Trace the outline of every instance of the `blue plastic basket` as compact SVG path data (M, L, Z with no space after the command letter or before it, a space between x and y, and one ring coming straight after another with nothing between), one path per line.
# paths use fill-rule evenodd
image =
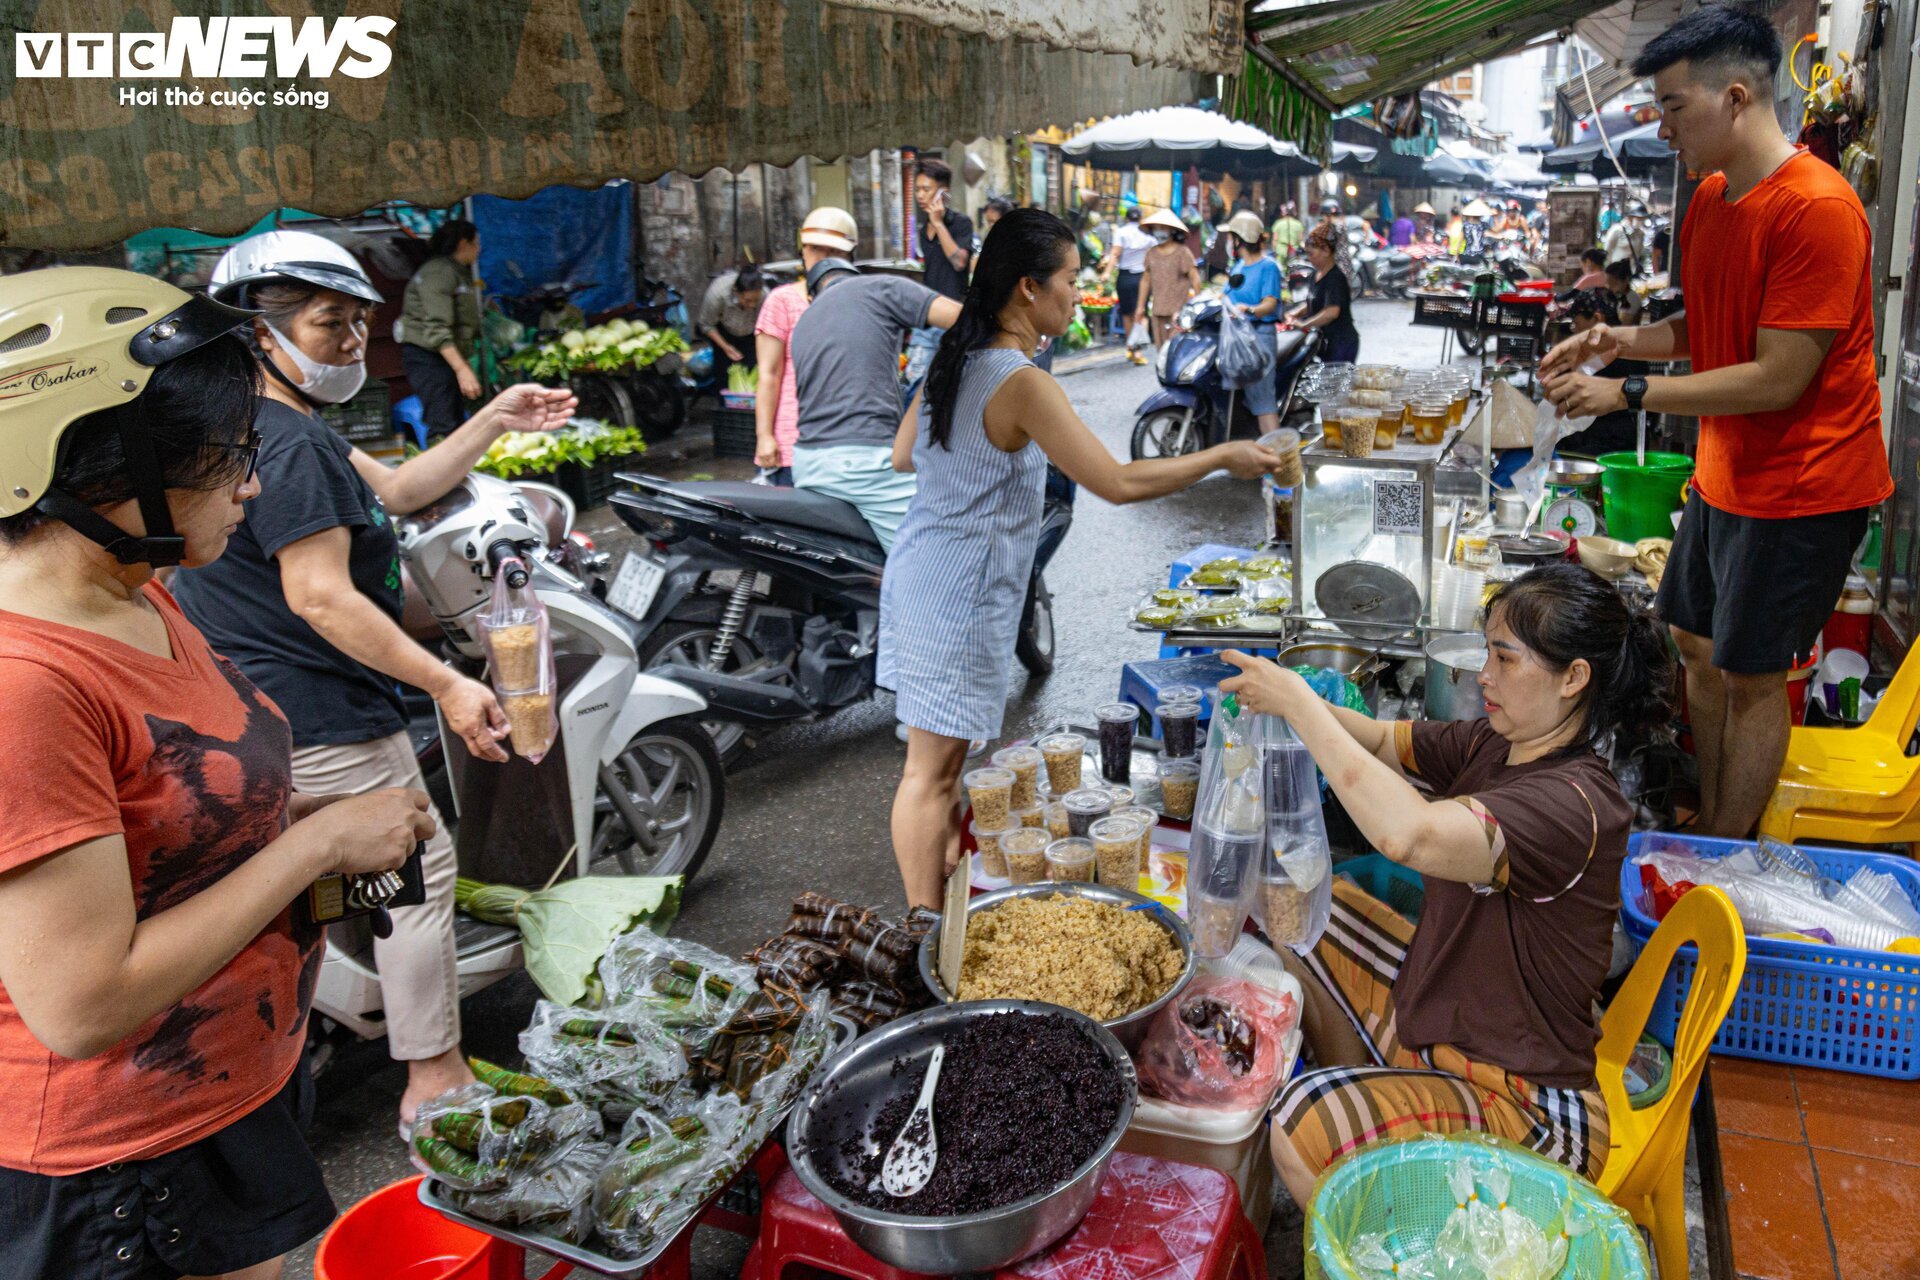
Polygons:
M1715 1053L1901 1079L1920 1079L1920 957L1748 936L1748 962L1735 1000L1714 1043ZM1638 833L1629 839L1629 856L1622 866L1622 924L1638 952L1658 925L1648 911L1635 857L1644 850L1681 845L1704 857L1722 857L1753 847L1752 842L1657 833ZM1916 904L1920 906L1920 867L1900 857L1858 851L1796 846L1826 876L1843 881L1864 866L1893 875ZM1648 1020L1647 1031L1670 1048L1698 958L1690 946L1677 953Z
M1307 1277L1359 1280L1348 1254L1363 1235L1380 1234L1397 1262L1426 1252L1457 1207L1446 1177L1453 1162L1467 1155L1481 1171L1496 1163L1511 1175L1510 1205L1537 1225L1552 1231L1571 1204L1590 1222L1590 1229L1572 1239L1562 1276L1626 1280L1650 1277L1653 1271L1638 1231L1628 1214L1607 1200L1593 1185L1559 1165L1518 1146L1476 1133L1375 1144L1341 1161L1320 1179L1308 1213L1305 1246Z
M1370 896L1384 903L1409 920L1418 922L1424 903L1424 878L1418 872L1394 862L1381 853L1375 852L1334 863L1334 874L1348 877Z

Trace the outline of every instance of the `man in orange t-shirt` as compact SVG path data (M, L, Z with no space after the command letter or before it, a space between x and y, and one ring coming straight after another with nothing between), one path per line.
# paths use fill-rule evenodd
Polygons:
M1747 9L1709 3L1651 41L1632 67L1637 76L1653 76L1666 138L1692 172L1705 173L1680 232L1680 269L1687 312L1652 326L1593 330L1554 349L1540 366L1548 397L1568 416L1590 416L1626 408L1700 417L1696 474L1657 603L1686 662L1688 706L1702 780L1697 831L1738 838L1752 831L1776 782L1789 738L1786 673L1813 645L1839 594L1873 508L1893 491L1881 429L1869 277L1870 235L1862 204L1840 174L1784 137L1771 106L1782 48L1766 17ZM1692 375L1611 381L1576 372L1593 358L1690 359Z

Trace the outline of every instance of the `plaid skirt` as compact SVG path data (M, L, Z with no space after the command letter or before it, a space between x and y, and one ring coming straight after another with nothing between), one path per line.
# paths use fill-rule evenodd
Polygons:
M1331 918L1323 938L1304 963L1341 1006L1368 1047L1375 1065L1318 1069L1292 1080L1276 1099L1273 1115L1309 1168L1317 1173L1354 1151L1374 1141L1409 1138L1421 1133L1487 1132L1521 1144L1594 1180L1599 1176L1608 1152L1607 1108L1598 1089L1578 1090L1543 1087L1443 1044L1416 1052L1399 1043L1391 991L1414 931L1413 924L1348 881L1335 880Z

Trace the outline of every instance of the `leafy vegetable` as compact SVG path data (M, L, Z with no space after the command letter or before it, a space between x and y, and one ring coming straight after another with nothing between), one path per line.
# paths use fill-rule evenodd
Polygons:
M538 381L560 381L575 372L588 370L605 373L618 373L647 367L666 354L689 350L678 330L652 327L642 322L616 319L589 329L566 331L555 340L519 351L505 362L508 367L521 371Z
M758 368L735 364L729 368L728 381L728 390L733 393L748 394L757 394L758 386Z
M642 925L663 931L677 912L682 877L589 877L563 881L549 888L531 892L506 885L490 885L464 878L456 879L455 896L457 909L479 920L520 928L528 972L546 996L558 1003L572 1005L586 996L597 966L614 939Z
M566 427L550 432L510 432L501 436L476 465L477 470L505 479L548 472L568 462L590 466L600 458L636 455L645 452L645 443L638 429L614 426L598 420L576 417Z

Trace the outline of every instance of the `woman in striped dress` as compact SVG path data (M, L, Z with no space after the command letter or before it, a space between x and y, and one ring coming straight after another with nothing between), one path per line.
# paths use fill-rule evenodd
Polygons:
M897 693L896 715L909 729L907 761L892 812L892 837L910 905L939 906L945 870L959 859L955 802L969 741L999 736L1024 597L1038 539L1048 458L1079 485L1111 503L1135 502L1181 490L1217 469L1251 480L1281 465L1279 456L1250 442L1236 442L1182 457L1119 464L1075 414L1054 378L1033 366L1026 355L1066 330L1075 308L1075 242L1068 226L1044 211L1020 208L1003 215L986 238L958 321L948 332L895 442L894 466L919 475L918 488L888 558L882 594L879 683ZM923 402L927 431L919 431Z

